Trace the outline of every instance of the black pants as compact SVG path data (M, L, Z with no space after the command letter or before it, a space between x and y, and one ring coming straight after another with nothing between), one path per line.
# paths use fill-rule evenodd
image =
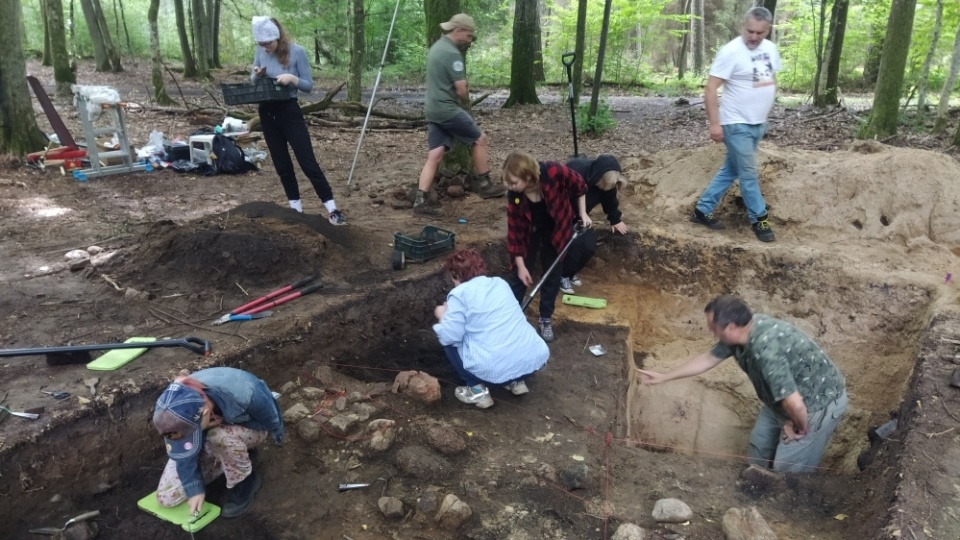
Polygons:
M545 272L556 259L559 254L550 241L551 230L539 230L535 230L530 240L528 253L524 260L525 265L532 276L534 275L533 270L538 253L543 273ZM556 299L560 288L560 263L545 281L540 290L540 301L539 306L541 319L549 319L554 311ZM515 268L509 277L508 282L517 300L522 303L524 297L527 291L526 285L519 279L517 269Z
M292 148L294 154L303 172L310 181L322 202L326 202L334 198L330 185L314 154L309 132L297 100L291 100L260 102L259 113L264 138L288 200L297 200L301 199L299 187L288 147Z
M595 254L597 245L597 232L592 228L584 231L571 245L566 254L562 263L561 277L571 278L580 272L592 258Z

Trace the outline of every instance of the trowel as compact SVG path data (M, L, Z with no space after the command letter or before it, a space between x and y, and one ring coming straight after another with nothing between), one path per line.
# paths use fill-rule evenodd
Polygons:
M29 532L33 534L46 535L53 536L58 535L67 529L67 528L76 523L97 517L101 514L99 510L94 511L88 512L77 516L67 521L62 528L51 527L47 527L35 529L30 529Z

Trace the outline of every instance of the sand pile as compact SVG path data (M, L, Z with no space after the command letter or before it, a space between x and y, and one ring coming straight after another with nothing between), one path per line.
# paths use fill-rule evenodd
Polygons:
M849 150L830 153L784 149L764 142L760 149L761 186L774 223L790 227L801 226L825 240L832 238L884 239L908 246L933 242L949 248L960 246L960 165L945 155L928 151L896 148L869 141L854 143ZM701 149L669 151L642 158L624 159L624 171L636 185L636 199L652 213L668 219L686 218L699 195L721 164L725 154L723 145L712 145ZM730 222L746 219L738 189L735 185L721 203L717 216Z

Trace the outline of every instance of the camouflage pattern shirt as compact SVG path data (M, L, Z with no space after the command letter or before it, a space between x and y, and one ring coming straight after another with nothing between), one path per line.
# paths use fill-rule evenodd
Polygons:
M710 354L717 358L723 359L734 356L741 369L748 375L761 401L779 415L787 417L778 402L799 390L809 414L823 409L845 391L845 379L824 351L807 335L790 323L764 315L756 314L753 318L747 344L743 347L718 343L711 349Z

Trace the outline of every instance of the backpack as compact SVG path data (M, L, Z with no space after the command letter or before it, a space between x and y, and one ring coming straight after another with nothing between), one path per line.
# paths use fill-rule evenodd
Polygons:
M236 174L248 171L255 168L252 164L246 161L243 150L238 146L234 140L222 134L217 133L213 137L210 157L213 163L213 167L217 174Z

